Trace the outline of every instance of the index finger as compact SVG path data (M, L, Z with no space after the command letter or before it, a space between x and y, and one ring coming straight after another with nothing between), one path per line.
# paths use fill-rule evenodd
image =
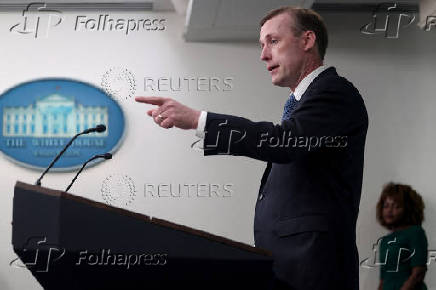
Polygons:
M137 102L150 104L162 106L161 105L165 102L166 98L160 97L149 96L147 97L135 97L135 101Z

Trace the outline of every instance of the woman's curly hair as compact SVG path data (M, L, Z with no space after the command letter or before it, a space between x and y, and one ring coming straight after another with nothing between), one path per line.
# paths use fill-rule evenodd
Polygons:
M379 223L383 226L388 228L388 226L385 222L382 215L384 203L387 197L390 197L396 201L404 209L403 216L401 220L401 226L410 225L421 225L424 219L424 210L425 206L422 198L420 194L415 191L411 186L407 185L390 182L384 186L379 200L376 206L376 216Z

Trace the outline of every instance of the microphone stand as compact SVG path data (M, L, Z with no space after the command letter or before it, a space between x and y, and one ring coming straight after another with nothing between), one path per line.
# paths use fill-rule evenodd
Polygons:
M68 191L76 180L78 176L83 170L88 163L94 160L99 158L103 158L107 160L108 159L112 159L112 154L108 153L104 153L106 154L102 154L96 155L86 161L82 166L66 189L65 192L69 192Z
M44 176L50 169L54 164L72 143L76 138L83 134L87 134L93 132L103 132L106 130L106 126L99 124L101 125L98 125L94 128L87 129L80 133L75 135L66 145L60 153L54 158L50 164L45 170L36 182L36 185L41 186L41 181Z

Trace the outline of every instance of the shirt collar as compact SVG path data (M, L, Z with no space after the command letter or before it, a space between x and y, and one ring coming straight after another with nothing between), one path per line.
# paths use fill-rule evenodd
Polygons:
M302 96L305 92L314 79L322 72L329 67L325 65L322 65L317 68L310 73L304 78L300 82L293 93L291 89L291 94L294 93L295 98L298 102L300 100Z

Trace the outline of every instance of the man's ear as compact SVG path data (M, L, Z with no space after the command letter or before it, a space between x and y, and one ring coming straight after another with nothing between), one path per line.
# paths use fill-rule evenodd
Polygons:
M308 51L313 48L316 49L316 36L314 32L309 30L308 31L304 31L302 36L303 38L304 51Z

